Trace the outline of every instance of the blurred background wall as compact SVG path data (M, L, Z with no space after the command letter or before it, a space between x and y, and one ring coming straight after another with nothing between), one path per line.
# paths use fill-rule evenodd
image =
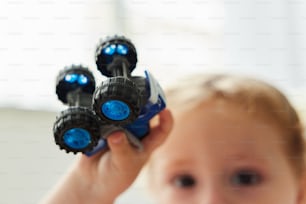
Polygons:
M92 70L98 83L105 79L96 69L94 58L95 47L100 38L115 34L124 35L133 41L137 49L139 62L133 74L142 75L144 69L149 69L165 88L181 76L194 72L223 72L253 76L266 80L285 92L303 116L305 111L306 89L306 2L302 0L192 0L188 1L170 0L64 0L60 1L52 0L0 0L0 157L2 162L0 166L0 204L36 203L55 183L73 161L74 157L58 150L53 141L52 127L56 114L65 108L57 99L55 92L55 78L59 70L69 64L83 64ZM139 182L117 202L120 203L144 203L148 200L143 190L143 183Z

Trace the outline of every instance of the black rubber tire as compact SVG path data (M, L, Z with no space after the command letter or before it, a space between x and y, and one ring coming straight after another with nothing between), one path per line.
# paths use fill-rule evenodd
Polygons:
M108 66L113 60L113 56L106 55L102 53L102 50L110 44L125 44L129 49L128 53L124 56L129 64L128 68L130 72L130 73L135 69L137 62L137 54L136 49L132 42L128 39L122 36L118 36L117 35L110 37L111 36L108 37L104 40L100 40L99 44L97 46L95 54L95 59L98 70L104 75L108 77L114 77L112 74L111 70L108 70Z
M100 125L99 120L92 110L87 108L79 107L72 107L68 109L63 111L62 111L58 117L57 117L53 127L53 131L55 142L60 148L66 150L67 153L71 152L76 153L80 152L84 153L89 151L93 149L97 144L100 137ZM71 128L82 128L86 130L90 133L91 139L91 143L83 149L74 149L65 144L63 137L64 133Z
M118 125L123 126L133 122L139 115L141 109L142 103L142 99L141 94L135 83L127 78L121 77L112 77L105 81L98 87L97 87L93 97L93 109L100 118L102 120L109 124ZM123 120L112 120L107 117L102 113L101 108L102 104L110 100L118 100L123 102L129 106L130 112L129 116Z
M95 89L95 80L93 75L91 71L87 68L81 65L73 65L65 67L63 70L62 69L59 73L56 79L56 93L58 97L58 99L64 103L65 105L68 101L67 100L67 94L71 91L73 91L79 88L85 93L91 94L92 95ZM76 83L71 84L67 83L64 79L66 75L72 73L83 74L89 78L89 83L85 86L81 86Z

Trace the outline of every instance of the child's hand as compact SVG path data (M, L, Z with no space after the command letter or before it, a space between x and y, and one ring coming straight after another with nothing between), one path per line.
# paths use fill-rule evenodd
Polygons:
M172 128L173 123L173 119L170 111L164 110L159 115L159 123L151 128L149 135L142 140L143 147L143 151L140 151L130 145L127 138L123 132L115 132L108 136L107 140L110 150L101 152L93 156L89 157L84 155L80 155L79 159L69 175L52 196L47 203L88 203L86 204L101 203L106 204L113 203L117 196L127 189L134 181L153 150L161 144L162 144Z

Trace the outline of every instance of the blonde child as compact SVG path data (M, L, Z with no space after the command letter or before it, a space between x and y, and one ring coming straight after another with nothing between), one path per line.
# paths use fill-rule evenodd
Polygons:
M168 93L169 104L173 108L174 118L176 119L174 128L166 142L154 153L149 164L150 180L152 190L158 204L180 203L205 204L299 204L304 201L304 178L305 170L304 155L305 151L303 137L302 125L296 112L282 93L266 83L252 79L223 75L213 75L209 76L195 76L181 83Z
M175 121L173 129L169 135L172 125L172 117L168 109L159 115L159 122L153 127L151 133L144 142L144 152L140 152L130 147L123 134L119 132L113 134L108 138L111 151L102 153L92 158L81 157L66 178L62 180L56 190L44 203L113 203L118 195L126 189L134 180L154 149L160 146L151 156L148 165L148 174L150 178L150 187L157 204L191 204L300 204L304 202L305 181L304 146L302 125L296 112L282 93L266 83L252 79L223 75L212 75L208 76L194 76L184 81L168 92L169 105L174 115Z

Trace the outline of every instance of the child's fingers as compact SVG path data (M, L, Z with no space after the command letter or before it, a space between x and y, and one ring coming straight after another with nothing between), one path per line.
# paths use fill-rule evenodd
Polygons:
M108 158L111 165L119 169L124 169L128 171L133 171L143 165L143 164L153 150L164 142L171 130L173 125L173 119L170 110L163 110L159 115L159 120L157 125L151 128L149 135L142 140L144 151L140 151L136 148L131 145L128 139L123 131L117 131L110 134L107 138L107 142L110 149L110 154L108 153L108 149L103 150L89 157L82 155L80 157L80 166L83 168L91 168L96 164L100 165L102 161L103 165L105 165L104 161L105 162Z
M84 154L82 154L78 155L78 159L79 161L78 163L81 169L86 169L86 171L91 170L94 165L98 164L101 158L105 153L107 150L108 149L103 149L105 150L102 150L91 156L87 156Z
M172 129L173 125L173 117L171 113L168 109L166 109L159 113L159 121L157 126L151 128L149 135L145 138L144 138L142 142L144 146L144 148L147 154L150 154L152 151L163 143L169 134Z
M129 142L124 132L119 131L111 134L107 139L108 143L111 153L111 162L118 168L122 167L127 168L132 165L131 162L136 159L137 155L137 150L129 144Z
M107 148L105 148L101 150L93 155L89 156L83 155L82 156L86 158L87 161L88 159L88 162L98 163L101 158L104 154L104 153L108 151Z

